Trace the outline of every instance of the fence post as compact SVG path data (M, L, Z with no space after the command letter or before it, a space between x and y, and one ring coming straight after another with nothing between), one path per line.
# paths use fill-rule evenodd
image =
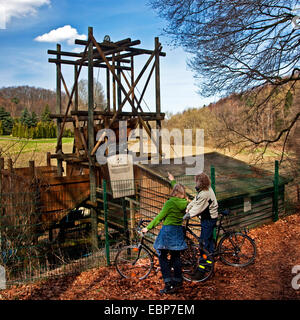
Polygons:
M124 229L124 234L126 239L126 243L129 245L130 241L129 243L129 235L128 224L127 213L126 206L126 202L124 197L121 198L122 206L123 215Z
M109 267L110 263L110 258L109 245L108 226L108 216L107 197L107 190L106 181L104 178L103 183L103 199L104 217L105 235L105 248L107 264Z
M135 211L134 204L132 200L129 200L130 212L130 238L131 240L134 238L134 234L135 218Z
M211 171L210 173L211 177L211 188L213 189L214 193L216 193L215 184L215 170L214 166L211 165L211 169L210 167ZM213 231L213 239L216 240L216 226Z
M51 165L51 152L47 152L47 156L46 160L47 158L46 163L47 161L47 166L50 167Z
M273 220L275 223L278 219L278 192L279 174L279 164L278 160L275 160L275 164L274 181L274 209Z
M211 186L214 192L216 192L215 189L215 170L214 166L211 166Z

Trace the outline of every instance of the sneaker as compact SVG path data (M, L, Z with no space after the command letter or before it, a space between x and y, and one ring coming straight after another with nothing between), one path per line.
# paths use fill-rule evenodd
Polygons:
M165 287L159 291L161 292L159 293L164 294L173 293L175 290L174 286L173 285L173 284L167 282L166 284L165 282Z

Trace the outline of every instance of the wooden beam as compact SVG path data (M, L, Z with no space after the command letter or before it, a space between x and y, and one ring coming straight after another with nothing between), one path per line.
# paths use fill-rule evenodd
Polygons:
M78 71L78 67L76 66L78 65L74 66L74 79L75 91L74 95L75 93L74 106L74 111L78 111L79 99L78 82L76 82Z
M104 131L98 140L91 153L91 156L93 156L97 150L104 137L106 136L106 131Z
M109 42L105 41L100 43L97 43L99 46L105 50L105 49L114 48L114 47L123 45L131 42L131 38L127 38L116 42ZM85 45L86 46L88 41L86 40L75 39L75 44L81 45Z
M96 175L93 156L91 158L91 153L95 143L94 142L94 86L93 63L93 44L91 40L93 37L93 28L89 26L88 31L89 42L88 47L88 140L89 168L90 190L90 202L96 202ZM91 233L92 251L98 251L98 231L97 216L97 212L95 208L91 208Z
M159 57L160 59L159 53L161 44L159 42L159 38L155 36L155 89L156 109L156 113L160 115L161 109L161 104L160 85L160 64ZM158 152L161 156L162 152L162 139L161 135L159 135L158 140ZM160 133L161 129L161 121L157 119L156 123L156 127Z
M81 71L82 66L82 62L79 66L79 68L75 82L73 86L71 94L69 98L68 104L66 109L65 116L63 120L62 129L58 138L58 143L61 142L62 136L63 131L64 127L66 121L65 120L68 114L70 106L72 102L72 100L75 90L76 84L78 81L79 76ZM87 51L88 46L86 46L84 52L84 56ZM58 145L56 148L56 154L58 151Z
M133 41L127 44L125 44L121 46L112 47L111 49L107 50L103 48L103 51L105 55L106 56L122 52L123 51L128 51L130 47L136 45L140 44L140 40L135 40L137 41ZM99 56L97 49L94 49L95 57Z
M113 98L113 111L115 114L116 110L116 81L114 77L111 78L113 78L112 80L113 84L112 82ZM113 53L112 60L112 70L115 71L115 56ZM109 70L110 73L110 69L108 68L106 69Z
M130 74L131 78L131 86L133 86L134 82L134 57L132 56L130 60L131 62L131 70ZM135 98L135 93L133 89L132 95L132 99L134 102ZM130 88L130 85L129 86Z
M49 50L48 49L47 53L53 55L58 55L58 54L62 56L75 57L81 58L83 57L83 53L66 52L66 51Z
M128 48L127 52L128 51L129 51L133 53L142 54L148 54L152 55L154 51L145 49L135 48ZM159 56L166 56L166 53L164 52L159 52Z
M106 70L106 90L107 106L107 111L110 112L111 101L110 96L110 72L108 68Z
M110 117L114 115L114 112L110 112L99 110L95 110L94 112L94 116L105 116ZM79 110L77 111L71 111L71 115L86 116L88 115L88 111L86 110ZM139 112L138 114L142 116L155 116L156 114L156 112ZM127 111L123 111L119 114L123 116L128 116L132 115L132 112ZM160 120L164 115L165 117L165 113L160 113ZM54 115L52 113L51 115L54 119ZM62 114L60 115L55 115L58 116L62 116Z
M78 53L62 51L58 52L57 50L48 50L47 53L50 54L56 55L59 54L62 56L73 57L79 58L83 58L83 53ZM129 63L132 61L129 59L124 59L123 55L122 57L118 58L119 61L123 63ZM108 60L110 60L113 58L109 57L108 56ZM97 55L93 57L96 59L98 55ZM107 54L112 54L108 52ZM127 56L130 57L130 54ZM79 62L76 60L75 60L75 61ZM101 62L100 60L99 62Z
M126 48L126 51L129 51L133 53L140 54L150 54L150 56L153 52L154 51L150 50L139 48ZM112 48L117 47L112 45L114 44L111 44L110 47L108 47L107 43L106 45L103 43L97 43L98 46L103 50L107 49L105 48ZM76 44L85 45L87 41L85 40L77 40L76 38L75 43ZM160 56L166 56L166 53L162 52L160 52ZM116 44L121 45L116 42L117 43L113 43ZM94 46L96 47L95 43Z
M59 59L49 58L48 61L50 63L62 64L78 66L82 65L88 67L88 63L86 62L82 63L78 61L67 60ZM108 67L104 64L99 63L94 61L93 63L93 67L106 68ZM115 68L117 69L126 70L130 71L131 69L130 67L122 66L118 67Z
M138 114L140 115L147 121L164 120L165 114L166 113L162 113L158 116L157 117L156 113L143 112L143 113L139 112ZM74 115L72 111L72 115L70 115L65 118L65 115L66 114L50 114L50 118L52 119L56 119L58 118L63 119L64 117L66 122L74 122ZM94 120L102 120L106 118L110 118L115 114L112 112L108 112L105 114L94 114ZM127 118L131 118L133 114L131 113L133 112L121 112L117 118L115 119ZM78 120L81 121L85 121L89 120L87 115L84 115L80 114L82 115L78 115Z
M62 112L61 97L61 67L60 63L57 63L56 66L56 110L57 114ZM58 138L62 135L61 129L62 131L61 124L61 119L57 119L57 141L56 152L62 152L62 146L61 139ZM57 162L57 172L58 176L62 176L63 172L62 163L62 161L58 159ZM61 45L57 43L57 51L58 53L57 56L58 61L61 57L59 53L61 49Z

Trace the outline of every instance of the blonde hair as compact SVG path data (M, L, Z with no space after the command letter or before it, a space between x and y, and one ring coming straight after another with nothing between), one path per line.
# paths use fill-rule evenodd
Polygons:
M202 190L208 190L211 185L211 182L209 177L203 171L202 173L195 176L196 186L197 189Z
M186 194L184 185L180 184L175 184L175 186L174 186L170 196L172 197L176 197L178 194L182 194L185 198L186 196Z

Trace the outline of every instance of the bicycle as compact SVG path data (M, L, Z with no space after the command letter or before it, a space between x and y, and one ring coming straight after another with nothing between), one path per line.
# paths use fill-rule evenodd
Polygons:
M140 240L137 244L124 246L119 249L115 259L115 266L118 272L123 278L143 280L143 279L147 278L154 266L154 256L158 257L157 253L144 242L153 243L149 239L145 238L145 234L141 231L141 227L147 222L151 220L141 220L138 222L137 231L140 236ZM197 267L198 253L198 246L188 238L186 233L185 233L188 246L188 250L192 250L193 254L189 254L189 259L184 259L182 264L183 274L183 278L188 281L190 281L192 275L195 271ZM203 278L197 281L205 281L213 275L214 265L214 261L213 257L209 258L210 254L203 248L204 260L202 264L203 272ZM198 241L198 237L189 229L186 230Z
M227 209L220 212L221 216L217 228L214 246L215 248L214 252L207 255L210 259L215 261L215 257L219 257L222 262L227 265L237 267L245 267L254 262L256 255L256 246L255 242L252 238L247 235L247 231L245 228L244 232L237 231L231 230L226 230L222 224L224 217L229 216L230 211ZM183 255L183 259L190 261L195 257L201 257L201 253L204 249L203 244L199 241L199 247L193 242L188 243L189 249ZM190 224L188 219L185 228L187 232L192 233L194 237L197 237L195 233L189 228L192 226L200 226L200 224ZM221 230L224 234L220 237ZM198 263L198 261L195 261L195 267ZM191 279L188 281L196 281Z

